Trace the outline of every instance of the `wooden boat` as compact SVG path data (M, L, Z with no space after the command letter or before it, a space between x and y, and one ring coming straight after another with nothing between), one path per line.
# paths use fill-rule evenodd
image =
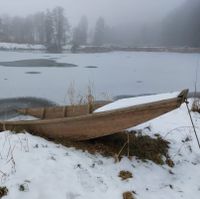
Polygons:
M139 105L108 111L77 116L49 119L45 119L22 121L0 121L0 129L3 130L20 131L25 130L36 135L42 136L55 139L57 138L75 140L86 140L104 136L113 134L123 130L129 128L147 121L157 117L175 109L179 107L185 100L187 98L188 90L183 90L177 97Z
M79 105L61 106L56 106L41 108L28 108L16 110L20 113L24 115L30 115L38 118L45 119L61 118L70 117L80 116L83 115L90 114L95 110L111 102L112 101L99 101L101 102L96 102L88 104Z

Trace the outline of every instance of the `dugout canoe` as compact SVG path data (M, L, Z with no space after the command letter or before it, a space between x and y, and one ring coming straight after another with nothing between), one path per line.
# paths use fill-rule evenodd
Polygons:
M9 130L18 132L24 130L33 134L50 138L55 139L65 139L77 141L87 140L113 134L123 130L145 122L152 119L171 111L179 107L185 100L187 98L188 90L183 90L178 96L170 99L166 99L154 102L148 103L107 111L95 113L88 114L79 116L58 118L50 119L45 119L22 121L0 121L0 130Z
M37 118L43 119L47 119L62 118L79 116L83 115L90 114L95 110L111 102L112 101L101 101L99 102L95 102L90 104L76 105L60 106L44 107L34 108L30 108L20 109L16 111L20 113L20 114L33 116Z

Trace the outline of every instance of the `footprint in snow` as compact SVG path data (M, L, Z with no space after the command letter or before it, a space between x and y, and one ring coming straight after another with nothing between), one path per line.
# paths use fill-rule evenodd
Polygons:
M76 193L68 192L66 195L66 199L76 199L80 197L81 195Z
M87 170L83 169L81 169L77 172L78 178L78 179L80 183L85 190L89 192L94 192L95 190L93 180L90 174Z
M108 190L108 187L106 183L104 182L102 177L95 177L97 176L92 177L89 172L88 170L84 169L80 169L78 172L78 176L80 183L85 190L89 192L93 192L96 190L94 189L99 189L100 191L105 192Z
M100 191L105 192L108 190L108 187L106 183L104 182L102 177L97 177L96 182L96 186L94 187L97 187Z

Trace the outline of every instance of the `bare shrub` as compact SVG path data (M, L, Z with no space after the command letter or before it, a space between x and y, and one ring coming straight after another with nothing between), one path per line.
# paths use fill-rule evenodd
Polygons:
M73 82L75 81L71 82L69 88L68 87L67 93L70 105L72 105L79 104L77 105L86 104L90 105L94 104L95 99L94 94L94 85L93 83L89 81L88 86L87 84L86 91L82 94L81 92L77 92L76 85L75 87L75 82Z
M69 87L67 91L68 98L71 105L74 105L75 104L76 94L75 86L75 82L73 82L75 81L71 82Z
M200 113L200 99L199 98L195 98L192 104L192 106L191 111Z

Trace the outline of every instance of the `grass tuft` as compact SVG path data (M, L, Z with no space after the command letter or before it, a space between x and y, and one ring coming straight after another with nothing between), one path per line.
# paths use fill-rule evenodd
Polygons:
M7 187L0 187L0 198L1 198L7 195L8 193L8 191Z

